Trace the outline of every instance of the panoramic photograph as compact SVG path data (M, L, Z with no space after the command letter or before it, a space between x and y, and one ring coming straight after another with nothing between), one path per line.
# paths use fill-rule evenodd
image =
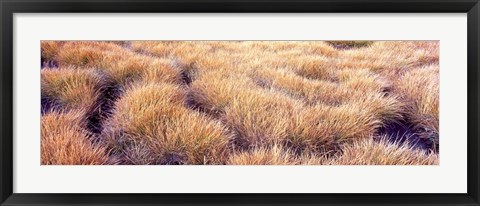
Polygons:
M41 101L41 165L432 165L439 165L439 96L440 90L439 41L358 41L41 41Z

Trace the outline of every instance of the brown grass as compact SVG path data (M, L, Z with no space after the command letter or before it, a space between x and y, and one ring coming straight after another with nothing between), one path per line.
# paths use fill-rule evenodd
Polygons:
M439 161L438 155L412 148L407 144L391 143L384 139L382 139L378 142L371 139L358 141L350 145L347 145L342 148L343 153L339 156L331 159L325 164L340 165L437 165Z
M401 94L405 101L409 103L406 107L407 114L410 119L416 128L422 134L424 138L428 138L434 145L438 146L439 140L439 78L438 80L439 73L439 69L438 65L428 65L407 72L399 78L399 79L396 83L396 88L399 94Z
M138 153L147 154L153 160L152 164L156 163L175 164L214 164L223 163L227 150L227 144L229 140L229 136L225 128L218 122L195 112L191 112L183 106L185 102L185 95L179 86L168 84L141 84L130 86L120 100L116 102L114 114L108 123L110 130L105 136L105 142L124 158L127 163L135 164L145 160L138 158Z
M262 145L280 144L288 137L293 125L292 124L294 116L300 106L300 103L281 94L275 93L267 93L261 90L257 91L243 91L238 97L234 98L229 106L225 111L223 118L224 122L236 133L238 137L236 143L241 147L248 147Z
M72 42L67 42L63 44L61 48L58 52L54 59L58 61L61 66L66 66L71 65L78 66L95 67L101 60L104 52L115 50L120 52L120 49L118 45L99 42L82 42L70 41Z
M61 50L62 42L56 41L41 41L41 57L45 60L54 60L60 50Z
M65 109L79 109L92 112L91 111L96 108L98 99L100 95L100 91L105 83L105 79L100 74L94 70L79 70L73 67L61 68L46 68L41 71L41 89L42 97L50 99L54 101Z
M108 151L109 158L120 164L407 164L438 164L438 154L426 154L409 146L392 143L386 140L377 141L379 135L390 136L396 132L388 129L389 125L399 122L410 127L412 132L432 141L432 151L438 152L439 126L439 83L438 42L432 41L187 41L135 41L129 42L57 41L42 41L42 60L58 62L59 68L42 68L42 100L47 99L56 103L51 113L56 114L60 111L84 111L83 120L72 125L81 128L86 128L81 124L101 124L102 131L94 135L95 145ZM98 108L107 114L92 122L91 117Z
M92 143L89 139L89 133L81 127L87 124L83 120L84 113L81 111L68 111L70 112L56 113L49 113L42 116L41 121L41 164L46 165L88 165L111 164L115 164L114 159L108 156L106 150L98 145Z
M326 158L314 156L310 154L298 155L292 151L279 145L275 144L269 147L257 147L250 150L241 152L237 152L231 155L228 160L227 164L232 165L316 165L321 164L329 159Z

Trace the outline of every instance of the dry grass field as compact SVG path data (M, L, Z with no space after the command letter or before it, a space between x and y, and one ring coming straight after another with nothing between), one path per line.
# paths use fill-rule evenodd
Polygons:
M41 161L43 165L125 164L249 165L439 165L439 42L435 41L116 41L41 41L41 93L42 97L41 138Z

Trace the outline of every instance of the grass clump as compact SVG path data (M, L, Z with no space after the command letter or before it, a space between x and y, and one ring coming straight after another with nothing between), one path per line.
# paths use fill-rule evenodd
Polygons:
M314 164L318 164L327 158L321 157L317 157L310 154L299 156L291 150L280 145L274 144L275 145L260 147L256 147L252 149L247 151L237 152L233 153L229 158L227 164L232 165L297 165L302 164L307 165Z
M252 90L254 91L245 91L232 101L232 104L225 110L224 122L238 134L237 145L241 147L249 147L261 145L278 144L283 142L288 137L292 127L293 118L300 105L296 101L278 93Z
M364 139L371 138L375 133L385 122L397 119L398 111L400 107L396 101L392 100L382 100L377 104L367 105L355 102L348 103L338 106L330 106L321 104L311 107L306 107L298 113L293 129L293 133L289 139L290 143L294 148L298 148L316 151L324 151L328 152L334 150L338 150L337 146L359 139Z
M84 111L71 111L67 112L54 112L43 115L41 119L41 165L91 165L112 164L116 163L107 155L107 151L99 145L92 143L89 139L90 135L83 127L87 124L83 121Z
M58 41L41 41L41 57L43 60L44 61L49 61L53 60L61 49L63 43Z
M73 67L63 67L54 69L46 68L41 71L41 91L42 97L53 101L63 109L80 109L88 112L93 110L98 106L97 102L101 94L102 85L105 84L105 79L97 71L89 69L85 70L79 70Z
M64 43L62 47L58 52L55 58L60 64L60 66L67 66L71 65L75 66L96 67L101 60L105 51L120 51L121 47L117 45L109 43L101 42L95 42L91 41L81 42L72 41Z
M175 67L171 61L164 59L158 59L142 55L132 54L128 52L122 53L116 53L106 52L97 66L109 76L112 81L125 88L129 84L136 81L155 82L177 83L181 81L180 69Z
M143 148L142 154L147 154L153 160L150 164L219 164L224 162L227 151L227 145L230 138L226 129L218 122L210 119L198 113L191 112L183 106L185 102L185 95L179 86L168 84L140 84L129 87L126 92L118 101L115 106L115 113L108 124L110 131L104 136L105 140L127 163L134 164L144 160L135 158L139 153L138 149Z
M231 75L220 72L210 72L203 75L191 83L190 88L189 96L194 103L194 106L199 108L214 116L219 117L225 113L225 109L233 102L235 97L244 91L244 88L254 87L255 85L253 81L247 77L242 75Z
M239 152L230 156L227 164L234 165L287 165L298 164L299 162L294 154L289 151L285 151L281 146L275 145L270 148L263 148L261 147L250 150L249 151Z
M347 145L342 148L343 153L338 157L331 159L329 164L336 165L438 165L439 161L438 155L412 148L406 144L394 143L388 142L385 138L377 142L371 139L367 139L356 142L350 145Z
M407 116L414 125L415 129L421 133L423 138L428 139L434 150L438 148L439 138L439 81L438 77L439 73L439 67L436 65L429 65L421 68L409 71L399 78L399 79L395 86L396 90L406 102L410 102L406 106Z

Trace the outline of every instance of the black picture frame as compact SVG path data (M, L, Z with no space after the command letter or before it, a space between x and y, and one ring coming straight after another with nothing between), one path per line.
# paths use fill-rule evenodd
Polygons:
M70 1L63 0L0 0L1 19L0 58L1 66L0 113L1 117L0 138L0 185L1 205L225 205L229 204L236 205L375 205L480 205L479 194L479 129L478 125L479 115L479 46L479 16L480 8L478 0L340 0L333 1L329 0L231 0L227 1L215 0L88 0L81 1L77 0ZM13 13L113 13L115 12L138 13L154 13L158 12L175 13L183 13L192 12L197 13L218 12L253 13L259 12L274 13L304 13L308 12L349 13L468 13L468 140L468 189L466 194L281 194L118 194L29 194L13 193L13 118L13 109L15 105L13 98Z

